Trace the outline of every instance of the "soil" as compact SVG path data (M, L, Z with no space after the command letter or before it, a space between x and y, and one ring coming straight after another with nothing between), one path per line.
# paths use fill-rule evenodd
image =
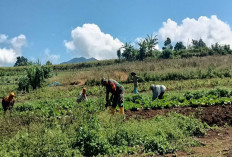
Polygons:
M126 119L134 118L139 120L140 119L150 119L158 115L166 115L170 112L174 112L182 114L188 116L193 114L197 118L204 122L205 122L211 126L215 125L219 126L218 129L210 129L204 137L197 138L197 140L201 142L203 146L189 148L186 152L179 151L174 154L163 155L167 157L172 157L176 156L181 157L189 157L187 156L196 157L232 157L232 105L228 105L224 106L220 105L220 106L197 107L197 108L190 107L178 108L174 108L154 110L145 110L141 109L137 111L131 111L129 110L125 112L126 116ZM160 155L156 157L161 157Z
M150 119L158 115L165 115L168 113L173 112L182 114L188 116L193 114L196 118L201 119L202 122L206 122L208 125L212 126L216 124L217 126L221 126L228 125L232 126L232 105L221 105L219 106L197 107L197 108L190 107L174 108L163 109L151 110L152 109L148 110L141 109L137 111L130 111L132 110L125 111L126 119L134 118L139 120L140 119Z

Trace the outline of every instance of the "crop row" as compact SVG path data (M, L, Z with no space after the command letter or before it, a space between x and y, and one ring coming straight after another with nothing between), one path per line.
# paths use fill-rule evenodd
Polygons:
M212 90L206 92L204 91L191 92L187 92L180 96L173 96L165 95L163 99L157 99L152 102L151 97L147 96L143 96L139 94L133 95L134 96L125 97L125 101L124 104L125 110L137 110L142 108L145 109L159 109L175 107L181 107L190 106L195 107L199 106L220 105L226 105L231 104L232 100L232 92L228 90L222 89L218 89ZM88 99L90 101L79 104L77 104L75 98L63 98L61 99L49 99L41 101L36 101L32 103L28 103L18 104L15 106L14 110L20 112L29 111L44 117L60 117L63 115L71 114L72 110L76 105L83 105L89 113L94 112L92 111L103 110L105 101L103 98L95 99ZM96 104L92 105L89 104Z
M140 95L136 95L125 99L125 110L137 110L141 108L146 109L159 109L175 107L184 107L188 106L195 107L201 106L220 105L230 105L232 102L232 92L231 92L227 90L219 89L215 89L217 90L211 90L207 92L202 91L194 92L186 92L183 96L177 97L176 96L170 97L164 97L164 99L157 99L153 101L147 97L143 97Z

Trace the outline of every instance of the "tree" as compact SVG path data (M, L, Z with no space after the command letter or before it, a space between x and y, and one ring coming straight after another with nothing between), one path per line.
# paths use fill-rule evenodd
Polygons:
M147 36L144 40L140 40L138 43L139 47L140 47L139 52L139 60L143 60L147 57L151 57L153 54L154 49L155 51L155 46L158 44L157 39L158 41L157 36L152 37L152 35L149 36L148 34Z
M162 58L166 59L173 58L173 51L170 49L164 49L162 52Z
M51 64L53 63L48 60L46 63L46 65L53 65Z
M211 48L212 52L210 53L211 55L216 54L224 55L229 54L231 54L232 50L230 49L230 45L224 45L222 46L218 43L213 44L215 45L211 45Z
M177 51L184 49L186 49L186 48L183 44L182 42L177 42L175 46L174 45L174 50Z
M198 46L201 48L207 47L205 43L205 41L204 43L202 39L201 38L198 42Z
M138 56L138 52L131 44L127 43L125 43L124 48L125 49L122 54L122 58L123 56L127 61L131 61L136 60L137 56Z
M203 48L207 47L203 40L201 39L198 40L200 41L194 40L192 40L193 48L197 49L202 48Z
M22 57L18 56L15 64L14 63L14 67L19 66L27 66L29 64L28 59L22 56L20 56Z
M223 46L224 50L228 53L226 54L232 54L232 49L231 51L230 45L225 45Z
M163 50L167 49L171 49L172 51L173 47L171 43L171 40L168 36L164 43L164 47L162 48Z
M117 55L120 62L122 56L121 49L123 47L119 48L117 51Z
M144 60L146 56L147 48L147 44L145 40L142 41L142 39L139 43L138 41L138 45L140 46L139 53L139 60Z
M147 50L146 57L153 57L153 55L158 51L154 52L155 48L155 46L159 43L157 42L158 38L157 40L157 35L153 37L152 36L152 35L149 36L148 34L146 39L145 37L145 39L147 46Z

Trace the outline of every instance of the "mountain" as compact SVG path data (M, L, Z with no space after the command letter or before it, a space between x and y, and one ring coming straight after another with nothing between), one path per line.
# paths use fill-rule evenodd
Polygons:
M66 62L59 63L62 64L67 64L80 63L87 62L96 61L96 59L95 58L91 58L87 59L83 57L79 57L81 58L74 58Z

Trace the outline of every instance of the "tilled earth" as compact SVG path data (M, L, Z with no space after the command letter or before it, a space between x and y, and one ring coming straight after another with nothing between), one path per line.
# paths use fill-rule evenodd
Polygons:
M145 110L141 109L137 111L131 111L129 110L125 112L126 116L126 119L129 119L133 117L136 119L149 119L155 117L153 116L161 115L165 115L168 113L173 112L182 114L188 116L193 114L197 118L202 120L202 122L205 122L211 126L215 124L219 126L230 125L232 126L232 105L220 105L216 106L200 107L195 108L191 107L173 108L163 109L151 110Z
M140 119L150 119L158 115L165 115L171 112L176 112L188 116L193 114L197 118L204 122L205 122L211 126L215 124L220 127L216 130L209 130L205 136L197 139L202 143L202 146L198 147L189 148L189 152L178 152L174 154L168 154L164 156L170 157L179 156L183 157L187 156L198 157L216 157L220 156L225 157L232 157L232 105L218 105L220 106L215 106L199 107L195 108L191 107L175 108L164 109L152 110L145 110L141 109L137 111L131 111L129 110L125 112L126 116L126 119L134 118L139 120Z

